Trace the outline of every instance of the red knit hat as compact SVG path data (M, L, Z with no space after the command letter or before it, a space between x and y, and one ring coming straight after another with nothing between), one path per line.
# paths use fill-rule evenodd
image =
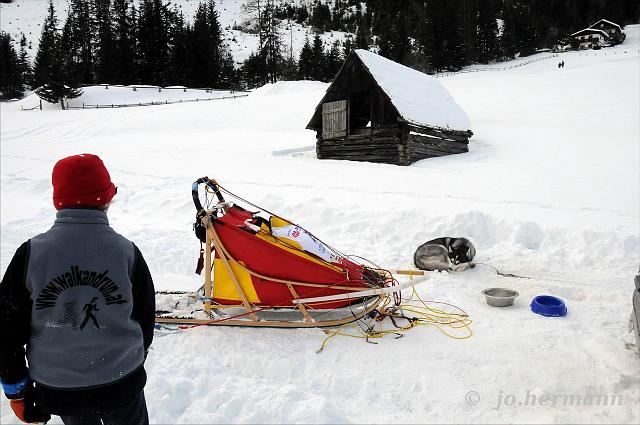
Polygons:
M111 181L110 176L103 162L98 156L90 154L80 154L64 158L58 161L54 167L52 174L53 194L53 203L57 210L72 207L100 207L108 204L116 193L116 188Z

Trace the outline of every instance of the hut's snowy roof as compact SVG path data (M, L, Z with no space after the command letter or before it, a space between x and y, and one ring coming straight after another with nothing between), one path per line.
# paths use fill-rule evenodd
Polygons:
M386 94L401 116L408 122L416 125L463 131L471 130L471 124L469 118L463 110L455 101L448 91L433 77L392 61L369 51L358 49L356 53L381 88Z

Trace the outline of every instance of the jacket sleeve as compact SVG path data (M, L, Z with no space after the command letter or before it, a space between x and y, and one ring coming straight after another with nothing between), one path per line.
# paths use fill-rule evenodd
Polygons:
M0 283L0 378L3 383L15 383L23 379L28 373L25 357L25 346L28 342L30 335L31 308L32 302L26 286L26 268L29 260L30 242L28 241L19 247L9 265Z
M152 343L155 323L155 291L151 275L143 256L138 247L134 245L135 258L132 275L133 305L132 318L140 324L143 333L145 350L149 348Z

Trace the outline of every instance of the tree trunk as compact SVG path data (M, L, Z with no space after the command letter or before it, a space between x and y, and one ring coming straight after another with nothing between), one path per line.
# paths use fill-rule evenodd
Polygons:
M60 99L60 103L62 111L63 110L65 110L64 101L64 99Z

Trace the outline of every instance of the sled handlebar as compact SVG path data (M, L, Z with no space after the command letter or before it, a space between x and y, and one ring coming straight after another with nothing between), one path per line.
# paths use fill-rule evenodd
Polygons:
M208 178L207 176L197 179L192 185L192 195L193 201L197 211L199 212L204 210L200 201L198 192L198 188L200 184L205 184L211 189L212 189L220 203L225 202L224 198L221 193L218 185L216 181Z

